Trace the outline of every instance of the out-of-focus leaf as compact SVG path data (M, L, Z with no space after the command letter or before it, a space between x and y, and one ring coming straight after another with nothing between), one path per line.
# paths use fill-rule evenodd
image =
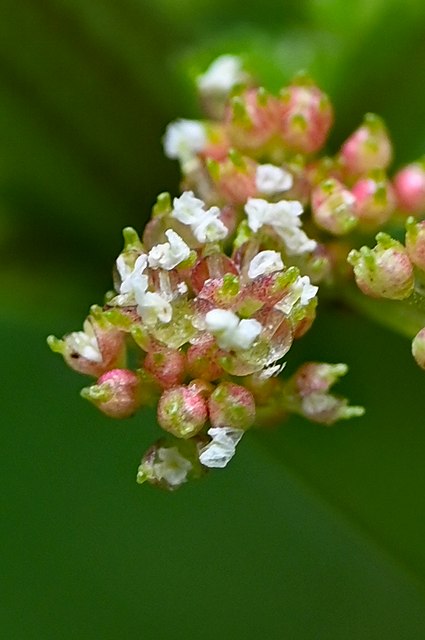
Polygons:
M1 321L1 352L9 368L2 382L4 509L3 571L8 577L3 590L2 630L5 637L32 640L81 639L126 640L142 634L144 639L226 638L252 640L260 638L302 640L401 640L421 640L425 631L423 600L423 531L420 522L423 486L418 418L407 412L404 426L372 420L379 409L380 396L369 420L329 430L295 421L275 433L246 434L230 467L171 495L135 483L135 473L141 453L158 434L151 412L120 423L110 421L76 396L86 381L67 369L45 348L43 331ZM352 369L356 400L372 400L375 374L365 375L358 357ZM410 399L409 391L400 388L400 396L388 391L386 411L401 415L399 397ZM382 342L375 349L369 345L369 356L382 370L390 358L382 362ZM361 332L348 322L356 349ZM336 357L343 357L336 338L331 338ZM394 465L394 474L383 473L383 462ZM318 356L325 346L316 342ZM415 570L418 580L403 565ZM63 321L75 322L78 314ZM335 327L328 325L329 337Z

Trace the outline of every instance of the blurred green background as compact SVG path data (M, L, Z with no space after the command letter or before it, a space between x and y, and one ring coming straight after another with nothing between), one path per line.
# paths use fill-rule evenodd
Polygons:
M340 387L355 402L367 406L366 416L328 430L294 418L276 431L252 433L243 440L230 467L171 495L134 483L139 457L156 435L155 417L147 412L120 424L105 419L77 396L85 382L46 349L45 335L79 329L88 308L110 285L111 265L121 246L121 227L130 224L141 230L158 191L178 189L178 167L163 158L160 140L167 122L179 116L195 117L200 114L190 79L220 53L241 53L265 85L275 90L300 68L307 68L335 102L337 118L330 145L334 151L367 111L380 112L392 131L399 164L425 153L425 5L422 0L301 0L246 2L231 0L0 0L0 277L3 293L0 307L3 493L1 630L7 640L245 639L334 640L418 640L425 637L425 472L424 375L410 358L408 342L345 310L322 308L312 332L291 351L290 369L305 358L348 363L351 371Z

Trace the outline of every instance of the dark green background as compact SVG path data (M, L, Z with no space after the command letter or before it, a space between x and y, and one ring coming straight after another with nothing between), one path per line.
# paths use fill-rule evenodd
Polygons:
M107 420L77 396L86 381L69 370L45 347L45 335L78 329L88 308L110 285L110 267L121 246L120 228L130 223L141 230L157 192L167 189L177 193L178 169L162 157L160 138L169 119L200 114L189 79L220 52L244 53L248 64L271 88L276 88L302 66L310 70L336 103L337 118L330 145L334 150L368 110L381 113L392 128L399 164L425 152L425 5L418 0L361 2L325 1L241 3L235 0L89 0L0 0L0 279L3 291L0 308L3 503L2 636L10 640L244 639L335 640L418 640L425 637L425 474L424 375L411 360L408 342L341 308L322 309L311 333L290 352L289 370L306 358L349 363L351 372L339 387L355 402L367 406L367 416L327 429L293 418L278 430L249 433L229 468L170 495L134 483L140 455L158 433L153 415L147 412L121 424Z

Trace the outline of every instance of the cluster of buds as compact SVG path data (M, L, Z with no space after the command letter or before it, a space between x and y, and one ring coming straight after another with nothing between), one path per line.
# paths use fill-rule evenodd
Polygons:
M425 210L425 169L421 163L406 166L391 181L385 172L392 158L392 146L383 122L370 113L334 157L320 156L334 117L330 99L306 77L299 77L276 96L257 86L235 56L222 56L197 80L200 97L209 121L179 120L168 125L164 138L165 155L180 162L183 177L181 195L160 194L141 238L133 228L124 229L124 246L114 265L114 289L106 294L104 306L93 306L81 332L70 333L61 340L49 336L48 343L76 371L95 378L95 383L83 389L81 394L109 417L126 419L148 404L156 405L158 423L165 433L143 456L136 479L173 491L189 480L201 477L208 469L225 467L234 455L238 444L247 429L278 423L293 412L324 425L362 414L363 410L330 393L330 388L347 369L344 364L306 363L287 379L280 375L293 342L305 335L315 319L319 288L332 292L354 280L367 296L404 300L415 293L425 264L425 227L412 216ZM380 229L403 218L407 221L406 247ZM418 334L414 344L414 356L425 369L425 335ZM375 249L358 248L366 233L378 233Z

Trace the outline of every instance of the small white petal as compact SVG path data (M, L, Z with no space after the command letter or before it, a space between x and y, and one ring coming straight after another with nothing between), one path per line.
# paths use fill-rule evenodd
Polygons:
M207 140L205 128L202 123L192 120L180 119L171 123L167 126L163 141L165 155L171 159L177 159L184 163L188 161L205 147Z
M264 274L282 270L284 266L280 253L270 250L266 250L258 253L250 262L248 272L248 278L253 279Z
M191 462L182 456L176 447L171 447L167 448L160 448L158 451L158 456L161 462L154 464L154 471L155 475L158 480L164 479L169 484L173 486L178 486L186 482L188 473L192 468Z
M221 427L219 428L210 428L207 433L212 437L212 441L201 450L199 461L205 466L212 468L224 468L235 454L236 446L243 436L244 431L240 429L234 429L227 427Z
M262 326L256 319L247 319L239 320L238 316L229 310L213 309L206 314L205 319L205 325L207 330L215 336L218 346L223 349L228 350L236 349L245 350L251 347L262 330Z
M290 190L293 185L293 178L291 174L281 168L271 164L262 164L257 167L256 174L256 187L259 192L267 195L272 196L284 191Z
M190 254L190 248L177 233L170 229L165 232L168 242L154 246L150 251L148 255L149 267L156 269L160 268L167 270L172 270L179 264L188 258Z
M246 81L246 75L242 69L242 63L239 57L231 55L222 55L213 61L205 73L201 75L197 78L197 85L202 94L212 94L225 95L230 92L235 85Z
M173 210L171 216L179 221L183 224L188 225L198 224L205 215L205 210L204 208L205 204L202 200L195 197L193 191L185 191L181 196L173 199Z
M304 276L300 278L303 287L300 299L300 304L305 307L316 295L318 291L318 286L312 285L308 276Z
M146 290L148 283L148 277L143 275L148 263L148 259L146 254L140 254L134 264L133 269L130 269L126 264L122 255L117 259L117 267L120 275L123 279L121 283L120 290L120 294L134 294L136 288L138 290L143 289Z
M65 340L68 348L72 351L77 353L81 356L90 361L98 363L102 362L102 355L92 325L87 319L83 325L84 331L74 332L68 335Z
M206 329L212 333L217 333L223 331L236 329L239 323L239 318L235 313L229 310L218 309L214 309L206 313L205 317Z
M217 207L213 207L205 212L202 220L197 224L192 226L192 230L195 237L200 243L211 242L215 242L224 239L228 233L228 229L219 218L220 211Z
M144 322L148 325L154 325L158 320L164 323L169 323L172 318L172 308L169 302L162 297L158 292L145 292L138 301L138 311Z
M291 286L290 289L283 299L276 304L274 308L279 310L288 315L290 314L295 304L299 301L302 306L306 306L315 296L318 290L318 286L311 285L310 280L308 276L299 276Z
M286 361L285 363L272 365L263 369L258 375L258 378L263 381L268 379L272 377L275 377L280 374L283 369L284 369L286 365Z
M242 319L240 322L238 327L233 334L232 347L235 349L240 349L245 350L250 348L260 334L263 326L255 319Z

